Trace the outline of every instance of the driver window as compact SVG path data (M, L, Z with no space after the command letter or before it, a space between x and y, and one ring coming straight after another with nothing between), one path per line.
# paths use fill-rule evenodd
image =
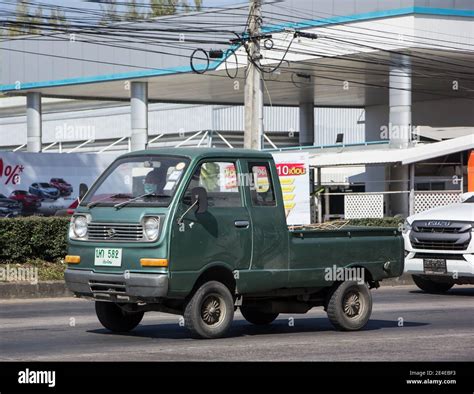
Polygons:
M242 207L242 201L237 183L237 171L235 163L231 162L220 162L208 161L200 164L193 175L185 194L185 203L189 203L192 189L196 187L202 187L207 191L209 207Z

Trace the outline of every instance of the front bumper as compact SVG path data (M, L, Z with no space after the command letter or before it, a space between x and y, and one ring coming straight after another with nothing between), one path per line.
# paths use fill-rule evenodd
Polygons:
M452 259L445 255L439 257L446 258L446 263L447 273L442 275L438 274L434 274L437 276L452 277L452 278L457 277L459 278L466 277L474 278L474 254L455 255ZM414 252L410 252L405 259L405 272L411 274L425 275L424 274L423 258L416 258L416 257ZM435 253L433 257L436 257Z
M68 268L65 272L65 280L68 288L76 295L119 302L156 301L167 296L168 290L168 283L169 279L167 274L145 274L133 273L111 274L96 273L90 270L86 270L72 269Z

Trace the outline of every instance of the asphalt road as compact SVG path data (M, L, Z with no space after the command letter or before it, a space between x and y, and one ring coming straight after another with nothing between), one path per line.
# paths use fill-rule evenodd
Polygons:
M447 361L474 360L474 287L458 286L445 295L427 295L410 286L380 288L373 291L374 306L371 320L365 330L358 332L338 332L333 329L321 308L316 308L305 315L282 315L269 327L256 327L246 322L238 312L228 338L216 340L196 340L189 337L186 329L179 324L179 317L160 313L148 313L139 327L129 334L112 334L103 328L96 319L93 302L69 298L34 300L0 301L0 361L131 361L136 360L159 361L214 361L264 361L305 361L309 360L324 361L382 360L387 361Z

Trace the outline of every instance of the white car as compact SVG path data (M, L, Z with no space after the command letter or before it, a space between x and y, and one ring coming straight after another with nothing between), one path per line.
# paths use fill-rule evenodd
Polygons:
M448 291L455 284L474 284L474 193L465 193L462 197L462 203L436 208L408 217L404 226L403 233L405 244L405 272L412 274L415 284L421 289L430 293L440 293Z

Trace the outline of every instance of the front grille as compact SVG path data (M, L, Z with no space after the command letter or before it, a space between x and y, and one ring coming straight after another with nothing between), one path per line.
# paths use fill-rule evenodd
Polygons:
M134 242L143 240L143 228L141 224L119 224L95 223L93 222L88 225L88 240L113 241L127 241Z
M471 223L465 222L435 221L414 221L410 235L410 240L413 248L418 249L436 250L457 251L462 251L467 249L471 240L471 233L472 227Z
M414 258L417 259L438 259L455 260L459 260L466 261L463 255L461 254L451 254L435 253L437 254L431 253L415 253Z
M460 228L456 227L451 228L445 227L428 227L418 226L416 231L423 233L456 233L460 232Z
M412 243L413 248L418 249L442 250L457 250L461 251L467 249L469 243L460 243L450 242L438 240L433 240L429 241L413 242Z
M429 241L413 242L412 240L412 246L416 249L421 249L444 250L465 250L469 244L469 242L464 243L460 243L441 241Z

